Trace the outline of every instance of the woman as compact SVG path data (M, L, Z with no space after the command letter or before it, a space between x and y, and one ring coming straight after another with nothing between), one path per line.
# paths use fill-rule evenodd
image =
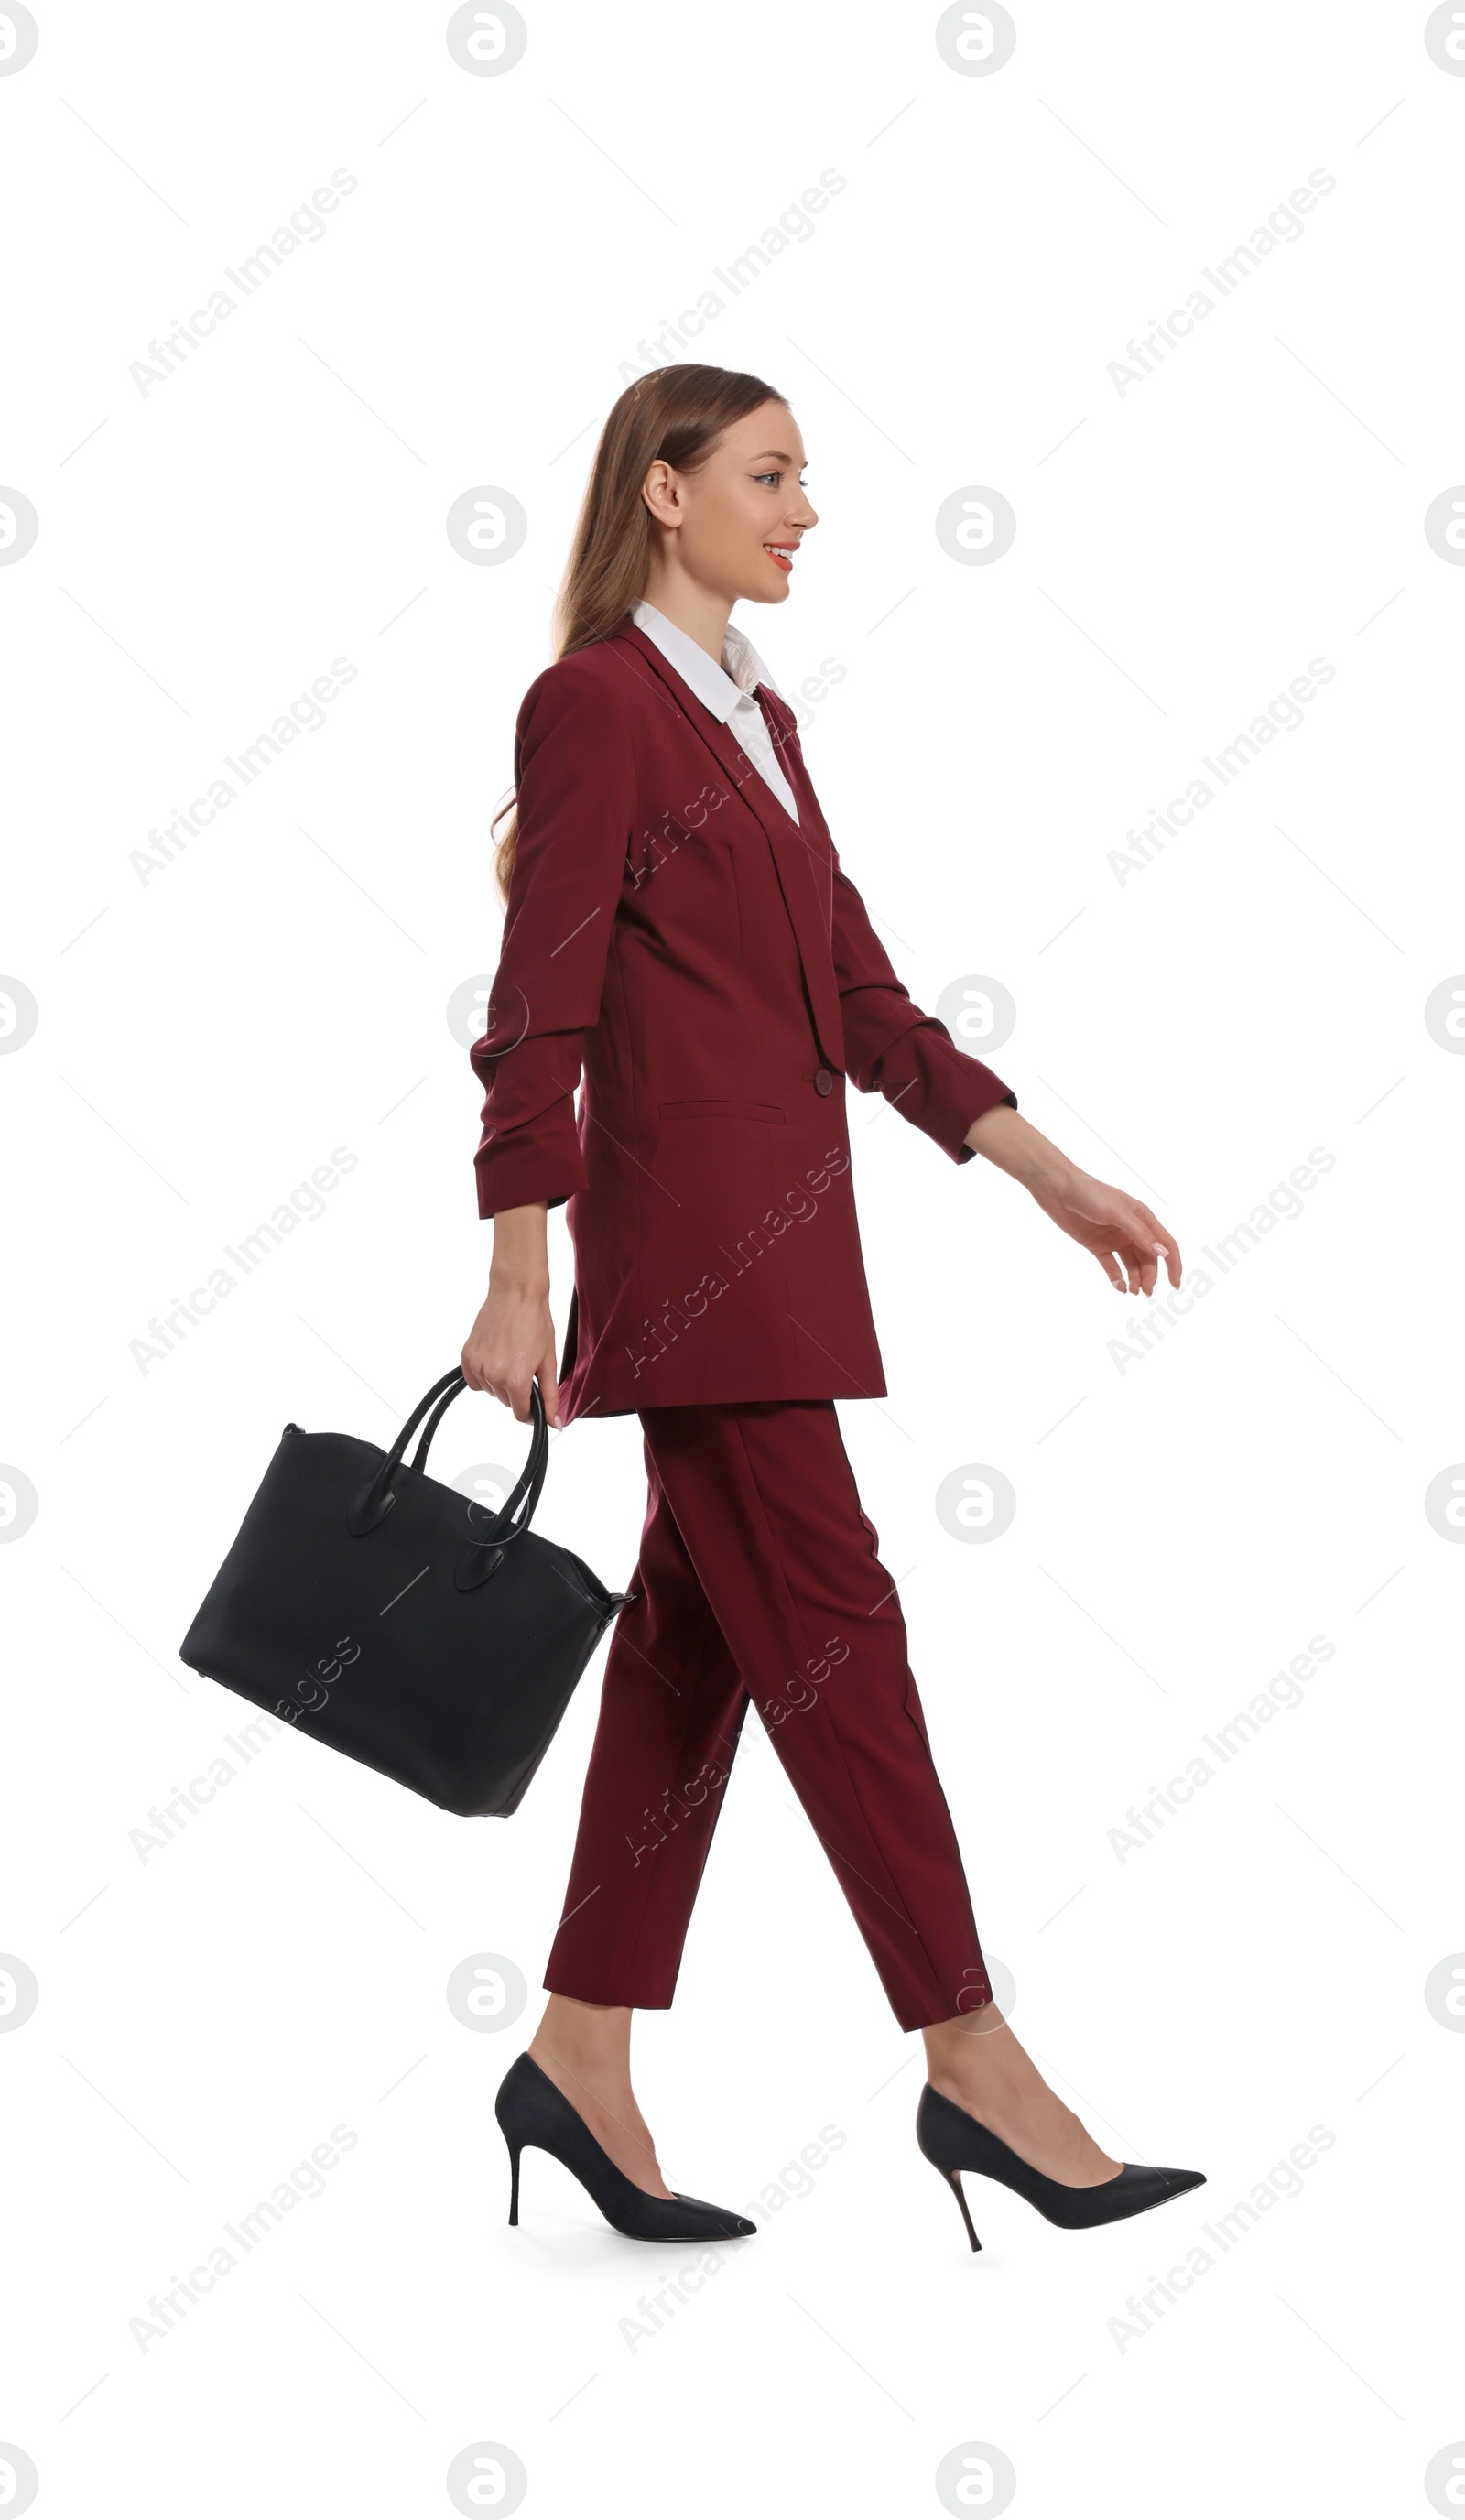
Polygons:
M465 1378L528 1419L535 1377L551 1423L636 1412L643 1429L649 1494L638 1567L613 1636L544 2019L499 2093L516 2217L519 2151L536 2142L571 2166L617 2228L650 2239L751 2232L754 2224L670 2190L631 2088L631 2011L671 2004L686 1929L750 1696L835 1868L902 2028L923 2030L928 2067L917 2138L960 2200L963 2167L1001 2179L1065 2226L1119 2219L1200 2182L1198 2175L1115 2162L1052 2092L995 2008L949 1810L933 1766L897 1600L842 1445L834 1401L886 1394L863 1267L850 1167L845 1080L882 1095L958 1163L979 1152L1017 1178L1124 1293L1152 1292L1161 1261L1178 1285L1179 1250L1146 1206L1085 1174L1020 1117L1009 1088L910 1001L840 865L802 758L793 714L729 612L736 601L783 604L802 538L815 526L799 428L782 396L754 376L685 364L647 375L616 401L600 437L558 605L557 660L531 685L517 720L514 820L498 852L508 914L485 1031L470 1056L486 1090L476 1165L479 1214L495 1221L489 1292L462 1353ZM564 1202L575 1247L575 1288L558 1371L549 1298L546 1211Z

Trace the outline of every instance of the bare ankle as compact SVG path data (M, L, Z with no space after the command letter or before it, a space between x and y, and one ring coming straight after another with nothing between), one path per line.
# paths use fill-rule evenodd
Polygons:
M630 2008L595 2006L567 1997L552 1995L529 2046L529 2053L548 2071L553 2060L565 2073L600 2088L630 2091Z

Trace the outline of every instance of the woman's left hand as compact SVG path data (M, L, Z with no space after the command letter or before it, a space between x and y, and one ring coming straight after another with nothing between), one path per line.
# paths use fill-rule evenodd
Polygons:
M1178 1245L1144 1203L1084 1172L1009 1104L991 1106L970 1126L964 1143L1021 1182L1055 1224L1096 1258L1114 1287L1122 1293L1152 1295L1163 1259L1173 1287L1180 1284L1181 1267Z
M1066 1179L1054 1182L1042 1178L1028 1182L1033 1196L1056 1225L1095 1257L1117 1291L1151 1296L1163 1259L1172 1286L1180 1284L1181 1267L1178 1244L1142 1201L1071 1166Z

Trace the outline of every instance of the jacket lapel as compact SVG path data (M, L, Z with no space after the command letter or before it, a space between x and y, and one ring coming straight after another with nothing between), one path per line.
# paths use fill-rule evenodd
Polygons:
M797 723L784 703L763 685L767 715L772 718L777 753L796 795L803 823L793 822L731 730L696 698L658 649L634 622L629 622L606 644L635 651L626 660L644 683L646 669L656 677L659 698L673 707L713 754L728 784L740 794L765 831L796 941L820 1048L829 1066L844 1069L844 1042L840 1002L831 950L832 860L825 828L796 747L788 741Z

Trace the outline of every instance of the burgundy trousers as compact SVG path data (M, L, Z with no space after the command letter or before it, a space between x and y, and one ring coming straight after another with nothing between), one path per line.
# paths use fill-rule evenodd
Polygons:
M903 2030L921 2028L984 2006L992 1996L951 1815L934 1767L895 1587L877 1555L878 1534L863 1510L831 1400L671 1406L641 1411L649 1492L638 1566L613 1631L568 1887L544 1982L549 1991L606 2006L670 2006L687 1930L750 1698L832 1865Z

